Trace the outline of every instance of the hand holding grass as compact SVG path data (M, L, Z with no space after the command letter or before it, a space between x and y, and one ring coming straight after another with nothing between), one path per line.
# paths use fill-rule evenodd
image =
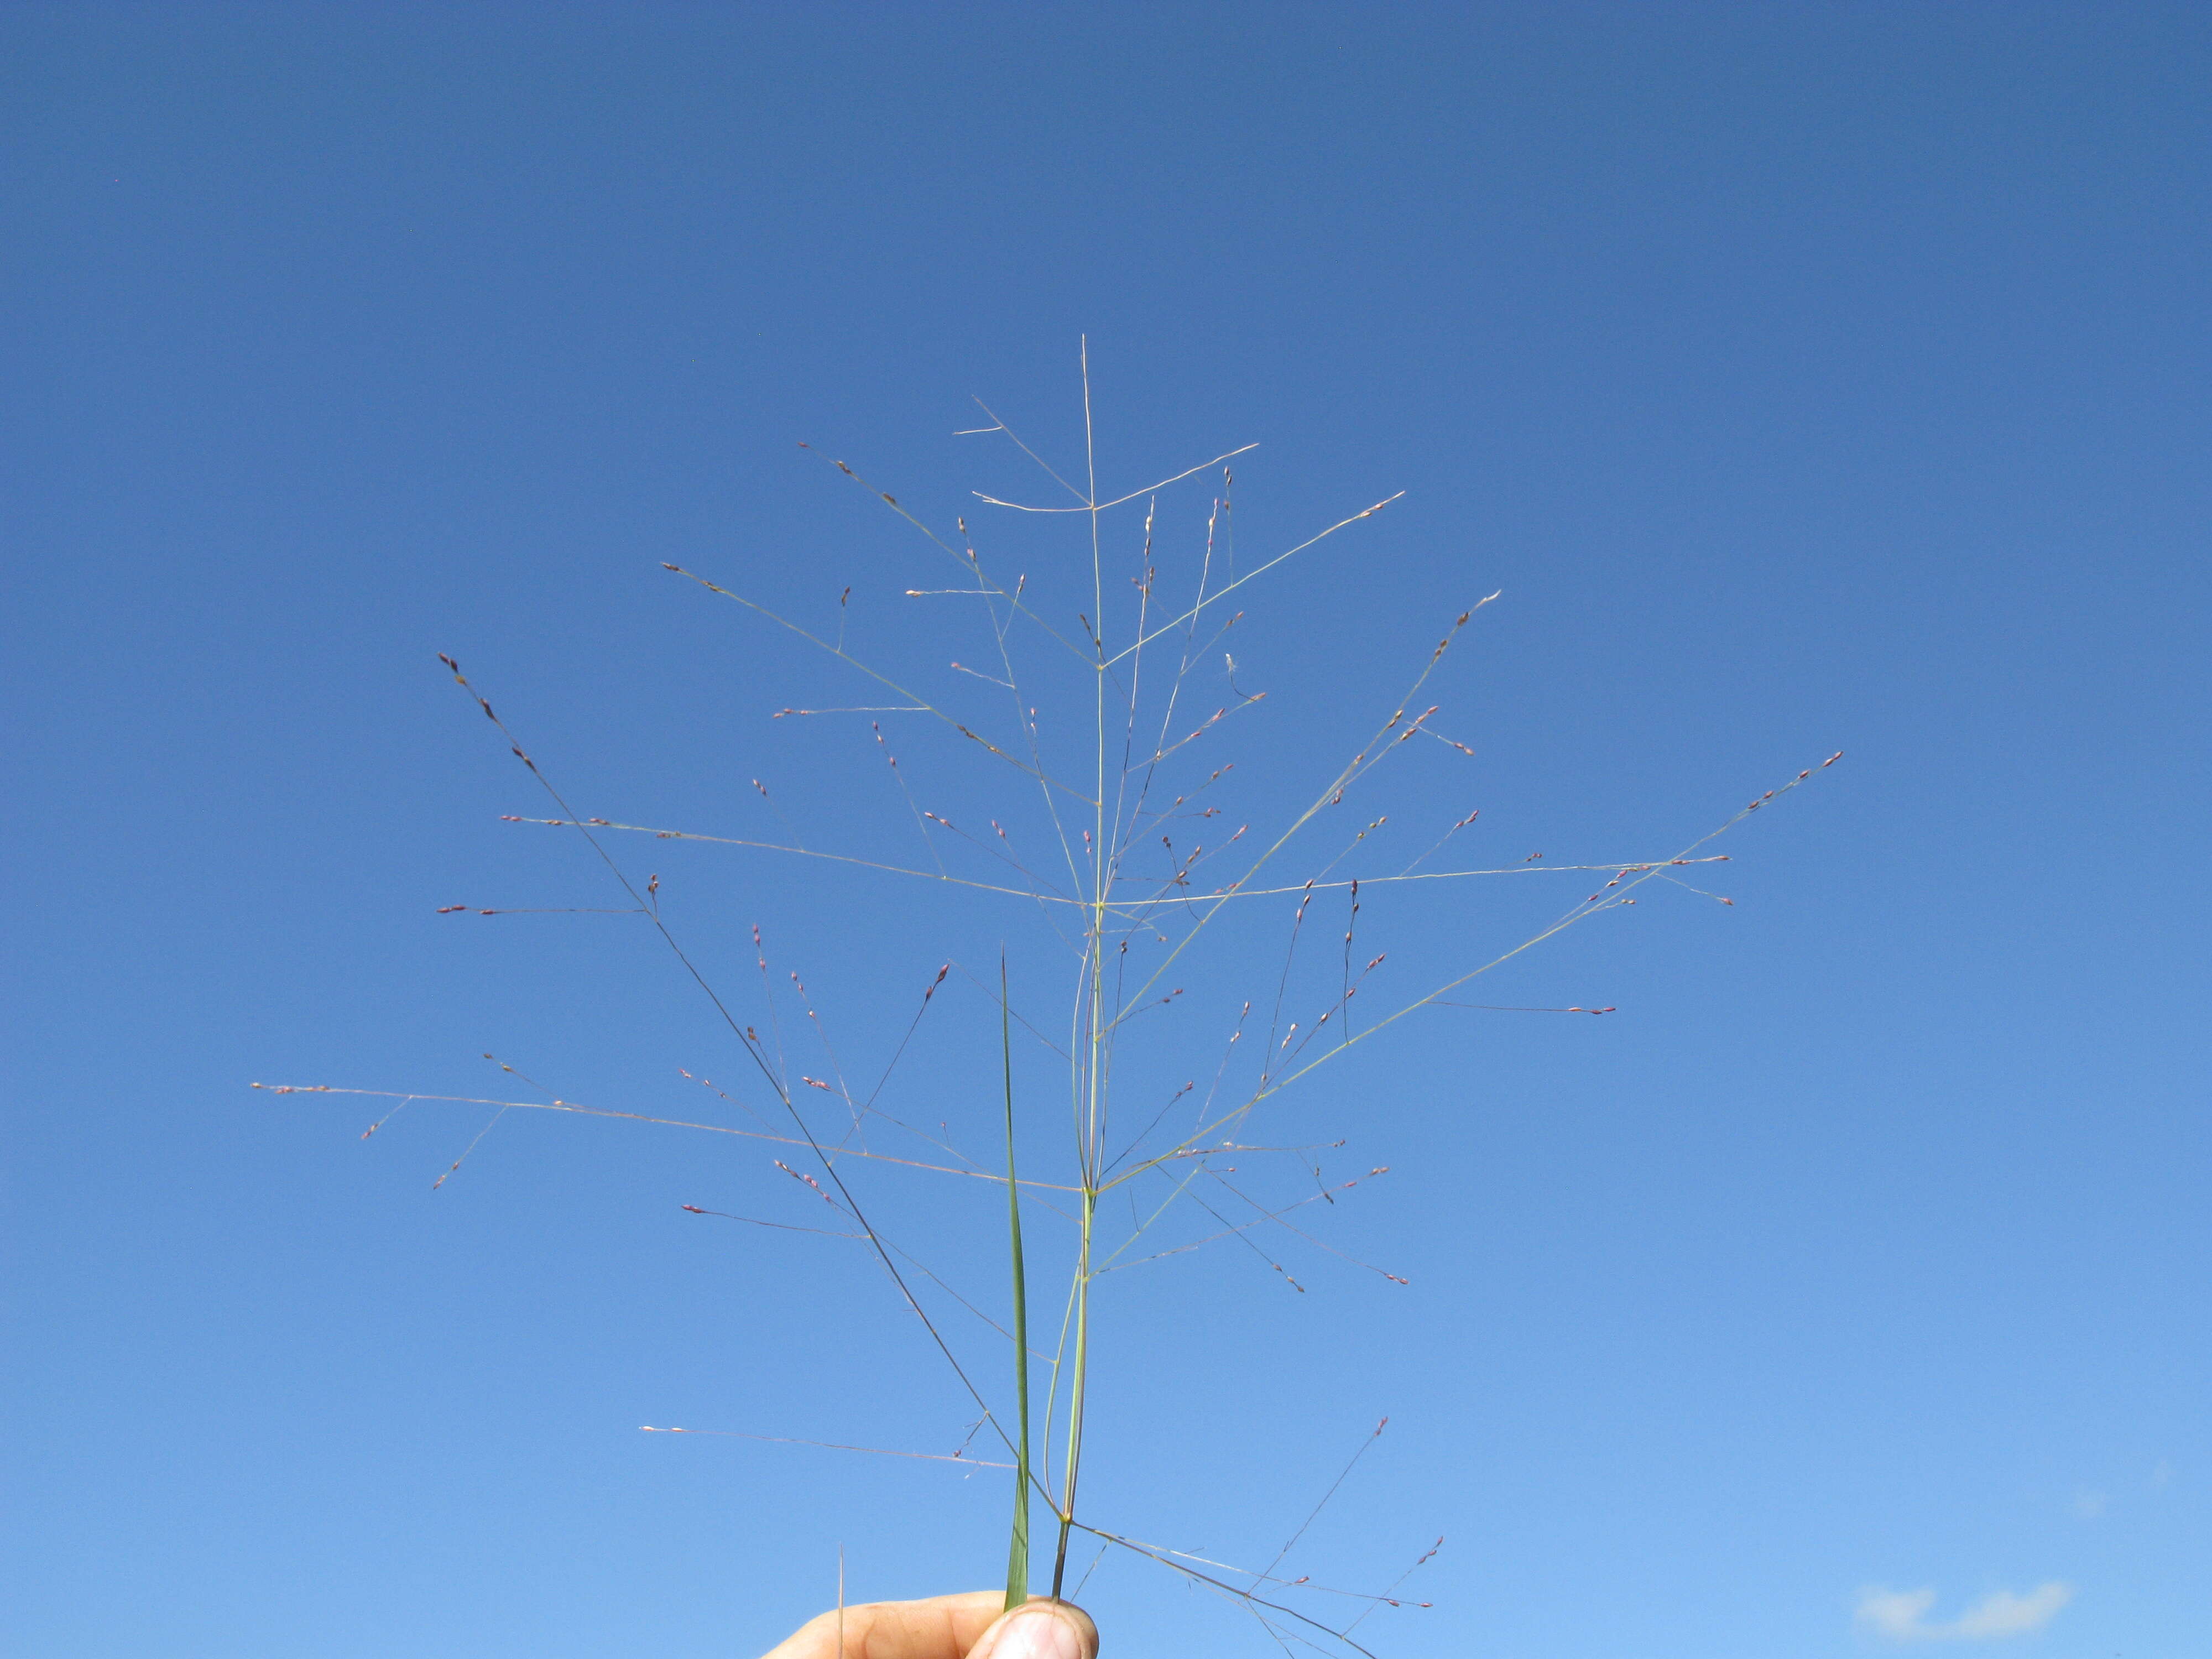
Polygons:
M951 1595L916 1601L863 1604L825 1612L800 1628L764 1659L1096 1659L1099 1646L1097 1629L1087 1614L1070 1603L1040 1597L1006 1612L1003 1593L994 1590Z

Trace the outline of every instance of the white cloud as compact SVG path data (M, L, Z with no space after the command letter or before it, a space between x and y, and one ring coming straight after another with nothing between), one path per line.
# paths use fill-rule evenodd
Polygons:
M2027 1633L2041 1629L2070 1601L2073 1592L2069 1585L2055 1582L2046 1583L2022 1597L2002 1590L1990 1595L1952 1625L1951 1630L1956 1636L1968 1639L2006 1637Z
M1926 1617L1936 1603L1936 1593L1931 1587L1905 1593L1873 1586L1862 1590L1855 1619L1863 1630L1893 1641L1980 1640L2027 1634L2043 1628L2073 1597L2071 1586L2050 1581L2023 1595L2002 1590L1991 1593L1954 1620L1929 1623Z
M2110 1504L2109 1495L2105 1492L2084 1490L2077 1494L2075 1502L2075 1513L2082 1519L2090 1520L2100 1518L2106 1514Z
M1873 1587L1862 1589L1856 1617L1859 1624L1878 1634L1899 1641L1924 1638L1934 1633L1921 1621L1936 1598L1933 1588L1911 1592L1897 1592Z

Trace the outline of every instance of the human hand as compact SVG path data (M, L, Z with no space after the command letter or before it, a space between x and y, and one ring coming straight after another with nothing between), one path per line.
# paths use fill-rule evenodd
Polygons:
M994 1590L951 1595L916 1601L860 1604L820 1614L771 1651L764 1659L1097 1659L1098 1634L1089 1616L1071 1603L1038 1597L1012 1611L1004 1611L1004 1593Z

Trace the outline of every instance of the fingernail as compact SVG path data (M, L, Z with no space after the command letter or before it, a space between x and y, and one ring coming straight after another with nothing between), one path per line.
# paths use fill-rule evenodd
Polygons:
M1006 1621L989 1651L988 1659L1084 1659L1084 1642L1073 1624L1049 1608L1018 1611Z

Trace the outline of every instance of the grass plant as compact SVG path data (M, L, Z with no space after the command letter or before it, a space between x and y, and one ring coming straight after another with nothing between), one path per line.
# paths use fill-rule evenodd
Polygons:
M1429 1010L1478 1007L1572 1016L1610 1010L1468 1002L1469 987L1564 933L1696 878L1717 836L1811 777L1808 768L1680 848L1622 861L1449 860L1480 815L1473 810L1418 834L1360 804L1381 769L1415 752L1458 766L1474 750L1441 729L1429 689L1476 613L1498 595L1453 608L1437 644L1375 703L1362 740L1308 780L1268 829L1257 816L1229 830L1237 763L1219 751L1230 730L1267 695L1242 689L1227 642L1244 618L1230 603L1283 565L1381 514L1397 496L1368 505L1239 571L1233 533L1234 450L1134 490L1101 490L1085 350L1081 466L1059 469L992 411L969 434L1012 445L1060 498L1025 503L978 493L982 508L1006 516L1008 540L1076 527L1079 575L1036 581L983 550L963 514L945 532L841 461L831 464L920 537L917 548L962 585L904 590L911 603L965 606L984 665L955 661L928 683L851 641L848 587L827 626L810 624L711 574L665 567L839 665L865 693L854 708L787 709L778 717L866 727L919 846L823 845L793 828L764 785L754 785L776 829L750 834L640 824L580 811L451 658L444 659L554 809L514 819L576 836L745 1057L752 1079L739 1091L705 1085L741 1115L732 1122L545 1099L482 1098L494 1117L517 1108L632 1120L766 1142L799 1159L777 1166L836 1215L827 1232L868 1252L970 1403L990 1455L902 1452L1012 1472L1006 1605L1028 1598L1042 1569L1032 1514L1050 1516L1048 1592L1064 1595L1080 1540L1153 1560L1249 1613L1274 1644L1369 1653L1355 1635L1369 1612L1401 1602L1397 1583L1354 1597L1349 1620L1322 1610L1343 1596L1285 1571L1320 1505L1264 1569L1242 1568L1137 1538L1094 1516L1081 1498L1101 1287L1111 1274L1231 1243L1299 1291L1292 1250L1330 1254L1401 1285L1405 1277L1353 1259L1304 1214L1384 1171L1331 1183L1322 1172L1332 1145L1255 1141L1255 1118L1286 1089ZM1040 968L1015 977L1004 946L994 976L949 961L927 987L872 1088L850 1088L825 1036L829 1076L808 1076L787 1050L780 1009L794 997L810 1027L827 1030L797 974L782 990L756 928L760 988L742 999L712 979L663 905L658 876L641 883L621 848L630 837L690 843L929 884L1041 925ZM995 1007L1004 1157L969 1158L954 1136L896 1115L886 1089L952 973ZM868 1169L1004 1187L1010 1295L1003 1322L877 1225L856 1176ZM1540 921L1394 995L1363 937L1362 905L1411 893L1434 903L1478 879L1570 886ZM1162 1022L1197 1002L1212 1060L1160 1103L1162 1065L1133 1066L1128 1048L1150 1031L1180 1060L1192 1042ZM1047 1057L1060 1076L1059 1168L1042 1180L1018 1148L1049 1116L1024 1103L1023 1052ZM1170 492L1218 481L1194 530L1181 598L1169 598L1156 544ZM1049 1341L1032 1349L1031 1261L1039 1214L1060 1223L1066 1270ZM968 793L955 810L927 808L884 729L887 720L938 739L936 772ZM980 1325L1001 1349L994 1362L970 1338ZM961 782L984 773L1012 790Z

